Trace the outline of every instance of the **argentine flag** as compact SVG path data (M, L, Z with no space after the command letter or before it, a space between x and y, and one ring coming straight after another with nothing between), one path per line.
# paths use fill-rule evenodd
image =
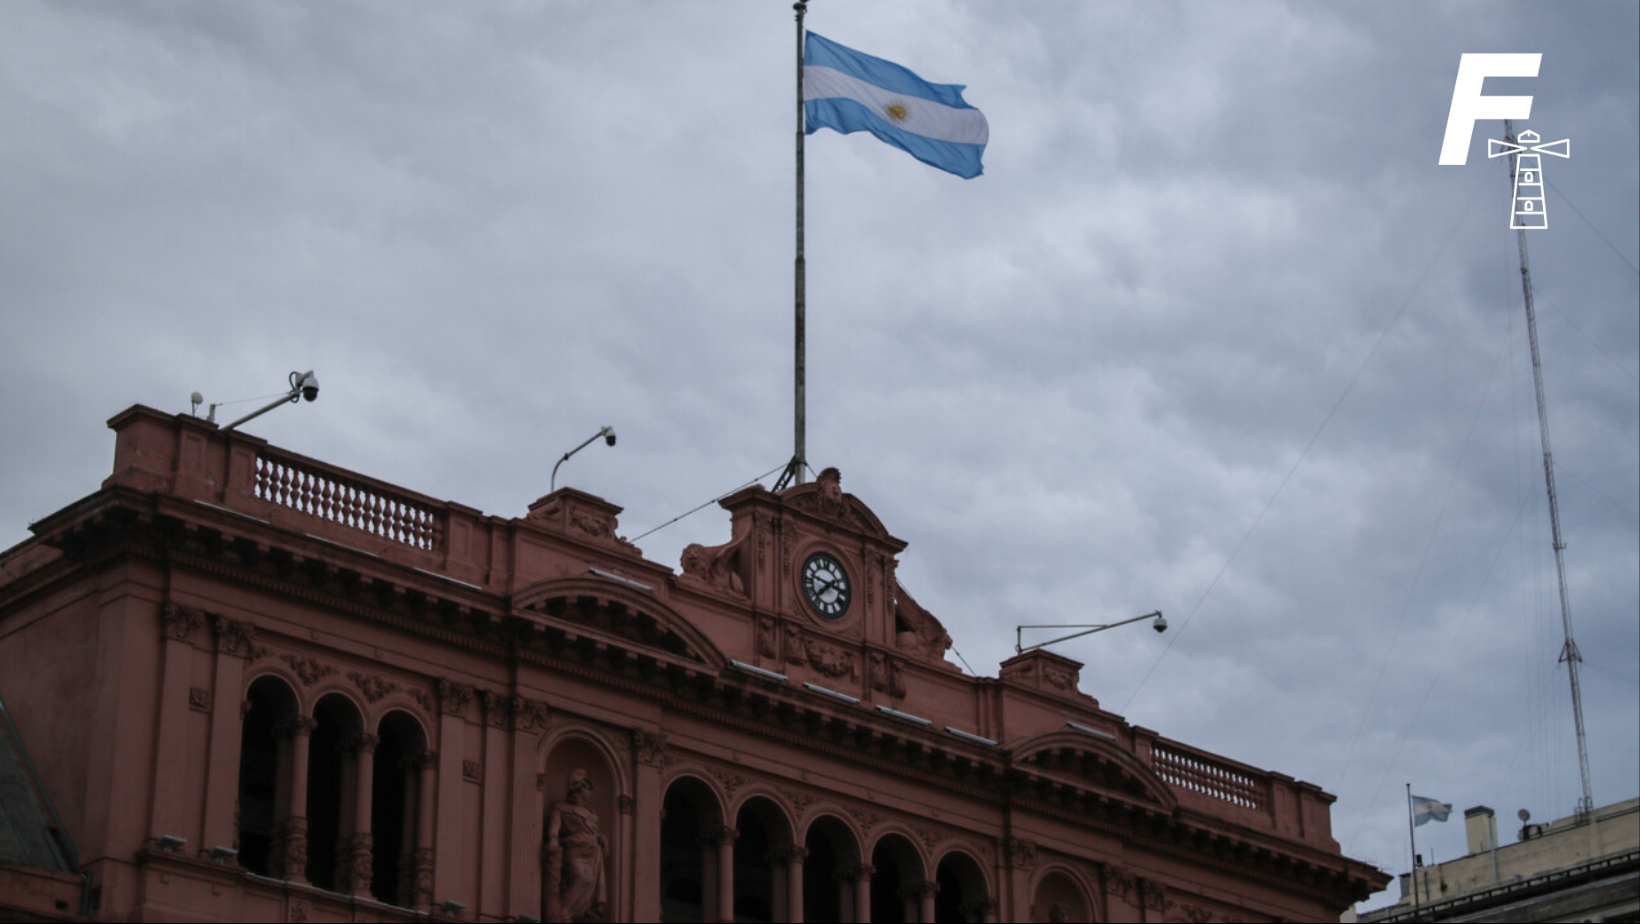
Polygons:
M963 85L930 84L902 66L858 52L808 31L805 49L802 87L807 135L826 126L844 134L863 130L933 166L968 179L982 174L981 156L988 139L988 126L983 113L962 101Z
M1430 821L1446 822L1452 810L1452 806L1429 797L1411 795L1414 818L1414 828Z

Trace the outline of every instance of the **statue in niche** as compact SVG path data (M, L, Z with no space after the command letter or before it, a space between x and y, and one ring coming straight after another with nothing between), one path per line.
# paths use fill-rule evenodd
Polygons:
M545 871L546 920L550 922L602 922L607 912L607 884L605 870L608 841L600 832L598 815L587 803L593 787L585 770L577 769L570 773L565 799L553 805L549 813L545 841Z

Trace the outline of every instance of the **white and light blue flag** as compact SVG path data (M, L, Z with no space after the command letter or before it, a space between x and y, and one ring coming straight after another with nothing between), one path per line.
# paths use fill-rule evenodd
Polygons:
M1452 810L1452 806L1432 798L1413 795L1412 800L1414 823L1415 827L1430 821L1446 822Z
M806 41L802 84L807 135L828 127L845 134L863 130L931 165L964 178L973 178L983 173L981 158L988 139L988 125L982 113L962 100L963 85L928 83L903 66L852 50L809 31Z

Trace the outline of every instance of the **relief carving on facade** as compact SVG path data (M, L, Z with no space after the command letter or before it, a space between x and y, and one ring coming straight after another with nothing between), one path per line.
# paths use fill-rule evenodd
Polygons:
M467 705L471 703L474 697L474 687L440 677L436 682L435 688L441 709L447 715L462 716Z
M802 640L807 662L820 673L828 677L846 677L854 678L858 676L854 654L849 650L805 636Z
M348 860L348 880L354 893L368 895L373 877L373 838L370 832L355 833L351 838Z
M510 698L490 690L479 690L477 694L485 724L491 727L504 728L511 713L510 706Z
M546 920L551 922L604 921L607 913L607 882L605 869L609 841L601 834L599 814L586 803L593 786L585 770L577 769L570 773L564 800L553 805L549 813L545 838L544 885Z
M1115 895L1125 902L1130 901L1135 886L1134 877L1129 871L1121 867L1108 865L1101 868L1101 875L1104 891L1108 894Z
M775 658L779 652L777 641L778 633L777 623L771 618L760 616L757 620L757 649L759 654L764 657Z
M1183 904L1180 909L1182 914L1193 924L1206 924L1213 920L1214 916L1211 910L1200 906L1189 904Z
M546 703L517 696L513 696L510 702L510 710L513 717L514 728L520 731L532 732L544 729L548 723L549 711Z
M162 606L162 619L165 638L183 641L190 641L192 635L205 623L205 615L202 611L168 602Z
M1073 690L1076 685L1076 675L1069 670L1051 665L1044 665L1042 669L1043 680L1050 686L1060 691L1065 692Z
M280 660L284 661L296 675L304 685L310 686L319 680L337 672L335 668L322 663L311 657L288 654L279 655Z
M663 733L634 730L631 736L633 750L640 764L663 769L672 762L672 758L666 754L667 744L666 737Z
M748 782L747 778L737 773L718 767L712 766L707 768L709 773L717 779L723 786L727 795L733 796L737 790Z
M200 687L189 687L189 704L191 708L205 712L210 712L212 707L212 695L210 690Z
M479 761L470 759L465 759L462 763L462 768L463 778L471 782L482 783L482 767Z
M778 788L778 792L787 804L793 807L795 817L802 818L810 807L818 801L816 797L785 788Z
M883 820L882 815L850 805L845 807L846 812L856 820L861 826L862 832L868 834L874 826Z
M1158 912L1166 912L1170 904L1166 896L1166 889L1164 885L1156 881L1140 878L1138 883L1143 905L1147 909Z
M251 654L255 633L255 626L249 623L231 620L221 615L211 614L210 621L216 635L219 653L240 657L245 657Z
M797 633L789 629L784 635L784 660L789 663L801 665L807 663L807 658L802 637Z
M386 696L399 690L398 685L375 675L370 675L355 671L349 673L345 676L354 681L367 701L373 704L379 701Z
M433 848L417 848L414 852L412 860L411 895L411 906L419 911L428 911L432 905L434 880L433 875L435 854Z
M1003 848L1007 855L1009 867L1022 870L1029 870L1034 868L1038 861L1037 846L1034 841L1013 837L1007 837L1003 843Z

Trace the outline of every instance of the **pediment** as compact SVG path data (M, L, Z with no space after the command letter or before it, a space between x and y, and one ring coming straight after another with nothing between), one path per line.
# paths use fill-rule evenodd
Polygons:
M728 661L714 643L679 613L638 587L627 587L610 580L591 575L542 581L514 595L514 610L538 617L547 625L593 637L602 636L611 642L650 650L666 659L691 661L719 669Z
M829 467L822 471L815 481L788 488L779 495L781 502L790 510L805 514L820 521L843 526L851 530L894 546L896 552L906 544L890 534L873 511L855 496L841 491L839 470Z
M1178 799L1170 786L1152 769L1115 743L1093 738L1082 732L1065 730L1046 733L1026 739L1012 747L1015 767L1027 768L1038 774L1113 794L1129 800L1155 804L1169 813L1177 807Z

